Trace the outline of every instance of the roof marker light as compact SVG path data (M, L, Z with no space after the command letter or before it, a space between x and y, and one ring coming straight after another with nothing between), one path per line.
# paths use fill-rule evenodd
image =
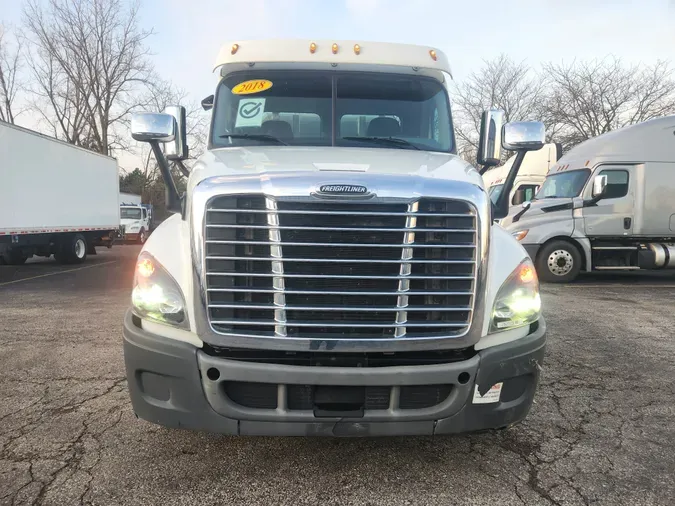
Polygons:
M429 51L429 53L431 57L434 61L437 61L437 55L436 51L432 49L432 50Z
M359 44L355 44L354 47L354 53L357 55L359 55L361 51L361 48Z
M332 49L333 54L337 54L338 52L338 44L334 43L333 42Z
M314 54L315 53L317 48L317 44L313 42L310 45L310 53Z
M239 45L237 44L233 44L231 51L232 56L233 55L238 51L239 47Z

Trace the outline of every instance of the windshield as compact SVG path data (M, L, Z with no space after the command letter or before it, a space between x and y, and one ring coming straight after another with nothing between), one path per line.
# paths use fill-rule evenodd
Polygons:
M121 208L120 211L120 215L121 219L132 219L137 220L141 219L141 209L137 208Z
M322 71L244 71L225 77L219 85L214 109L211 140L211 147L270 145L317 146L343 146L400 149L420 149L433 151L452 152L454 139L448 97L444 86L434 79L416 75L412 76L363 72L345 73Z
M495 185L491 186L488 190L488 193L492 202L495 203L499 197L503 189L503 184L498 184L500 185Z
M590 169L583 169L564 172L547 176L540 190L536 195L536 199L557 198L570 198L578 196L582 190L587 180L590 173Z

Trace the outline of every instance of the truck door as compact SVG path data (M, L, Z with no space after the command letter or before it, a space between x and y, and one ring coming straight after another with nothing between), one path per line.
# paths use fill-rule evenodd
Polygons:
M584 207L583 212L586 235L590 237L602 236L607 237L615 237L628 236L632 234L634 214L635 174L633 166L620 166L612 167L608 166L593 175L607 175L608 181L606 193L606 197L601 200L594 206ZM587 188L587 193L586 198L591 198L591 188ZM588 186L592 187L592 176Z
M532 182L523 182L522 184L518 184L514 189L512 193L511 201L511 205L517 205L514 201L515 197L515 192L519 190L523 190L524 196L524 202L531 201L534 196L539 189L539 185Z

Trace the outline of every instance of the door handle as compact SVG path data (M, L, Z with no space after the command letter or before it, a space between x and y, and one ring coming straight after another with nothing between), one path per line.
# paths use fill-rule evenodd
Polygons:
M623 226L625 230L629 230L631 227L632 218L628 217L625 217L623 222Z

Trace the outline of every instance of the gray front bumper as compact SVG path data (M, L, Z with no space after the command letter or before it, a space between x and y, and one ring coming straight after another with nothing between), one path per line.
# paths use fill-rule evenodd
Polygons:
M545 322L541 319L537 330L530 335L514 342L481 351L469 360L436 365L381 367L326 367L267 364L214 357L189 344L153 335L136 326L128 312L124 323L124 351L129 389L133 407L138 417L161 425L237 435L311 435L344 436L425 435L464 432L504 427L522 420L531 407L545 350ZM399 409L394 399L388 409L367 411L359 418L316 418L313 411L295 411L287 409L284 397L288 385L391 386L393 400L400 386L452 384L452 391L446 400L435 406L419 409ZM279 403L276 409L252 409L234 403L224 393L223 384L228 381L270 383L278 387ZM482 391L503 380L504 386L501 402L489 404L472 404L474 385L479 384ZM461 384L459 377L463 373L470 374L470 381Z

